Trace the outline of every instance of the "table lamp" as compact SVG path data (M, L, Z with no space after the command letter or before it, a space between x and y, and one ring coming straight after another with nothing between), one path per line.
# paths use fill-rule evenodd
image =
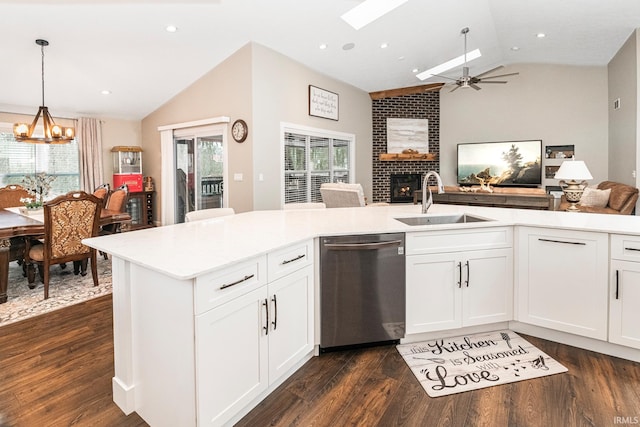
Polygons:
M555 179L560 179L559 184L563 191L567 200L570 204L566 210L570 212L576 212L580 210L575 206L580 200L587 185L586 180L594 179L583 161L576 161L574 157L572 160L564 161L554 176Z

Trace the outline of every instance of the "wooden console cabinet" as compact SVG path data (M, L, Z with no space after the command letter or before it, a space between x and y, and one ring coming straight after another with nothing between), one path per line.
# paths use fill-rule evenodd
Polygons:
M132 230L152 227L154 226L153 219L153 199L154 191L143 191L139 192L129 192L129 199L125 210L130 214L132 219L130 224L125 228L128 230Z
M500 193L456 192L447 192L440 194L432 191L433 203L462 205L481 206L511 208L547 210L554 210L554 197L547 194L534 194ZM422 199L422 192L414 192L414 204L421 203Z

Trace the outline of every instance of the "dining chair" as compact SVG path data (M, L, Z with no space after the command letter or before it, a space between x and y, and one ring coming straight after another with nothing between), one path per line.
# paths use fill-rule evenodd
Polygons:
M129 190L127 184L122 184L122 185L110 193L106 202L105 209L111 211L121 213L125 212L129 197ZM117 222L111 224L103 225L99 230L99 235L109 235L121 232L121 223ZM105 260L109 258L106 252L101 252Z
M0 209L11 207L18 207L23 206L21 199L32 197L25 188L19 185L12 185L14 184L0 188ZM25 245L24 238L20 237L10 237L9 257L9 261L17 261L20 265L23 262Z
M97 197L102 200L103 204L103 208L105 208L107 203L110 192L110 184L108 183L104 183L96 188L93 192L93 195Z
M185 216L185 222L190 222L202 220L212 218L231 215L235 214L234 208L212 208L210 209L205 209L188 212Z
M25 262L27 266L27 275L29 286L33 287L35 276L34 264L38 266L39 273L44 285L44 300L49 298L49 287L50 267L55 264L61 264L72 261L74 265L74 274L86 275L87 262L90 262L94 286L98 286L98 278L96 262L97 258L96 249L83 245L82 240L91 237L97 236L102 205L102 201L93 195L78 190L58 197L44 204L44 239L26 239Z

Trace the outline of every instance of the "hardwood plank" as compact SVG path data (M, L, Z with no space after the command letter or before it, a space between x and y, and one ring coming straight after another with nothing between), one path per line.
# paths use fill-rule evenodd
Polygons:
M393 345L328 353L312 359L239 422L237 426L333 426L337 425L390 426L593 426L614 425L616 417L640 417L640 364L528 336L523 337L567 367L570 372L437 398L429 398ZM0 427L41 426L147 426L136 413L126 417L112 401L111 382L113 367L112 299L110 295L0 328Z
M136 413L126 417L112 401L111 380L114 374L113 359L112 298L108 295L43 315L4 326L0 330L0 426L5 427L57 425L92 426L143 426L147 425Z

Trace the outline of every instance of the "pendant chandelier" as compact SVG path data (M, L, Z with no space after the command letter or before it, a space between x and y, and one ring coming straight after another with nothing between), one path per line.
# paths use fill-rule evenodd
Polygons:
M31 143L42 144L62 144L67 143L74 139L76 130L72 127L63 127L55 124L44 102L44 47L49 45L48 40L38 39L34 42L41 47L42 67L42 103L34 119L30 125L23 123L15 123L13 129L14 136L17 141ZM42 137L35 137L33 136L38 120L42 117L44 133Z

